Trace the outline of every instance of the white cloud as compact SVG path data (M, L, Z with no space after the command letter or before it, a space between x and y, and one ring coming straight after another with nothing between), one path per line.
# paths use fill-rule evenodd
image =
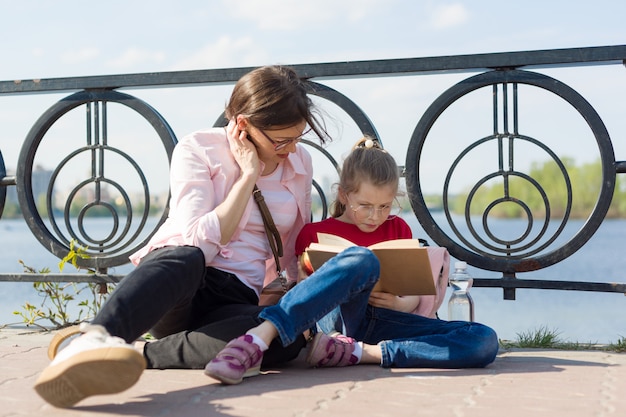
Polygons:
M181 61L177 62L171 70L186 70L216 68L234 66L239 66L256 65L267 60L265 49L259 47L251 37L244 37L236 39L229 36L221 36L216 42L206 45L192 55Z
M158 64L164 61L166 54L160 51L152 51L136 48L129 48L119 56L108 61L107 64L112 67L120 69L147 66L151 66L154 64Z
M97 58L100 54L100 49L93 47L85 47L75 50L71 50L67 52L63 53L61 59L63 63L70 64L75 64L85 62Z
M43 48L39 47L36 47L31 50L33 58L34 57L41 57L45 55L45 52Z
M465 7L465 6L459 3L445 5L435 9L431 19L431 24L434 29L444 29L460 25L469 20L469 13Z
M268 30L288 30L309 28L313 37L316 32L316 24L333 20L339 20L359 21L380 5L387 3L383 0L345 0L341 1L331 0L301 1L287 0L227 0L228 8L236 18L254 21L259 29Z

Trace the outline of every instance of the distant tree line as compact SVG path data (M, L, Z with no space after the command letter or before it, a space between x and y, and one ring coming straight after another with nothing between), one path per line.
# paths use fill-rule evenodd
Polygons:
M23 217L21 209L17 202L11 199L7 199L2 214L2 218L11 219ZM77 217L81 211L90 201L86 198L79 196L72 202L69 211L70 217ZM88 217L107 217L111 216L110 210L104 206L96 205L89 208L86 215ZM45 194L40 194L37 199L36 204L37 210L42 218L48 217L48 213ZM160 216L164 208L162 202L154 198L150 205L149 211L149 215ZM107 203L122 217L126 215L127 208L126 205L113 201ZM142 214L145 208L145 204L142 199L132 203L132 209L134 214L138 215ZM62 216L62 208L54 208L56 216Z
M523 202L535 218L545 217L547 206L544 201L544 197L549 203L551 217L558 217L563 216L566 210L568 200L566 182L559 166L553 161L533 163L527 175L537 182L537 186L527 179L516 176L509 176L508 187L508 196ZM602 184L601 160L577 166L572 158L563 158L562 161L570 180L572 196L570 218L587 218L597 202ZM505 196L505 182L501 176L496 179L487 183L474 195L470 208L470 214L482 214L489 204ZM626 178L618 175L612 201L607 218L626 218ZM515 218L527 216L522 205L512 202L503 202L494 206L490 211L490 216L505 218ZM451 208L454 213L462 214L469 194L469 190L452 198L450 202ZM538 190L543 190L544 195Z

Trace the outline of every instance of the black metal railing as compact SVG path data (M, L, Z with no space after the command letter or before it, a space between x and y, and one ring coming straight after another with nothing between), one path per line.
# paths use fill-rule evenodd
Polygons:
M373 76L392 77L449 73L477 73L451 86L432 103L421 117L408 141L405 166L401 166L413 212L434 244L447 247L453 256L481 269L501 273L497 278L475 278L474 286L503 288L505 299L515 299L515 288L535 288L626 293L626 283L523 279L518 274L542 269L562 261L584 246L606 218L616 185L616 174L626 172L626 161L616 161L612 141L601 117L583 96L564 83L537 71L545 68L609 65L624 65L626 58L626 45L614 46L419 58L291 65L299 74L308 80L310 94L335 105L353 121L362 134L379 137L376 128L366 113L347 96L323 83L325 79L363 79ZM144 88L215 86L233 83L253 68L228 68L224 69L10 81L0 82L0 96L61 92L71 93L43 113L31 128L22 145L15 176L9 176L0 152L0 216L4 210L7 187L16 187L20 208L32 233L43 246L57 257L64 258L73 242L86 247L89 258L79 260L80 265L94 270L96 274L0 274L0 281L34 281L117 282L122 276L109 273L109 268L128 263L128 255L142 246L167 216L167 203L155 214L150 182L141 161L141 153L133 155L132 144L110 141L110 119L118 115L117 107L129 110L149 125L162 149L164 171L177 141L175 134L163 116L149 104L121 90ZM573 110L570 117L582 120L600 160L600 184L596 199L581 228L566 236L576 196L567 163L548 144L520 128L529 108L520 97L526 97L535 90L557 97ZM490 116L493 130L473 135L455 148L450 140L449 153L455 152L441 182L441 207L444 217L434 215L424 191L425 172L431 142L450 139L436 130L457 113L456 107L472 99L472 109ZM544 155L554 165L562 188L556 197L516 161L527 149ZM490 227L490 219L495 209L506 204L515 206L527 221L518 236L502 237ZM46 142L57 136L62 138L57 146L67 151L46 180L43 207L34 191L38 161L46 160L50 150ZM84 109L85 132L77 143L70 144L63 135L55 135L54 130L79 109ZM89 210L103 210L111 220L111 232L97 238L89 233L87 222ZM453 206L459 207L459 194L453 186L468 165L474 167L475 181L460 204L463 216L454 215ZM540 218L517 191L521 182L542 201ZM58 201L58 187L69 170L76 173L76 165L84 178L73 181L62 202ZM490 148L495 167L481 172L476 168L476 153ZM311 141L304 140L310 149L328 159L334 170L338 170L337 156ZM478 196L495 185L501 192L477 208ZM130 177L134 177L142 191L131 198L123 182ZM322 217L326 217L327 200L322 186L317 181L313 184L321 201ZM115 177L112 172L113 160L123 161L130 173ZM223 115L217 115L215 126L224 124ZM150 217L158 219L148 226Z

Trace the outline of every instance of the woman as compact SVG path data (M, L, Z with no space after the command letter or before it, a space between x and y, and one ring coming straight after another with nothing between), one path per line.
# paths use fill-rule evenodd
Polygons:
M204 343L202 349L218 351L233 337L252 327L259 311L258 297L264 283L275 276L272 256L260 213L251 196L256 183L263 194L284 243L285 250L281 261L290 280L297 280L298 266L294 252L296 235L310 218L312 170L311 156L297 143L309 129L324 143L328 137L302 82L293 70L279 66L260 67L243 76L235 86L225 111L229 124L224 128L213 128L192 133L178 143L173 154L170 175L171 199L169 217L145 247L130 258L137 267L122 280L91 324L83 326L81 335L58 353L36 381L35 390L48 402L59 407L69 407L91 395L116 393L127 389L137 381L147 363L158 360L160 352L170 354L171 349L147 345L145 357L129 344L149 330L157 339L201 328L213 333L213 347ZM297 339L295 354L305 342L301 335ZM276 355L287 359L295 353L285 352Z

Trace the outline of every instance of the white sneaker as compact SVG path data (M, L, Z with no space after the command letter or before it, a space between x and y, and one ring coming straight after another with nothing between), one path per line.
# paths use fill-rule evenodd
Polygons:
M102 326L91 325L83 323L80 330L84 333L70 342L67 347L58 351L50 365L44 369L35 384L34 388L41 397L54 406L64 408L70 407L88 396L117 393L126 390L136 383L146 366L145 358L132 345L128 344L121 338L110 336Z
M56 331L53 337L50 342L47 353L48 357L51 361L55 358L57 353L69 345L70 342L81 335L83 331L80 329L84 329L87 324L82 322L80 325L73 325Z

